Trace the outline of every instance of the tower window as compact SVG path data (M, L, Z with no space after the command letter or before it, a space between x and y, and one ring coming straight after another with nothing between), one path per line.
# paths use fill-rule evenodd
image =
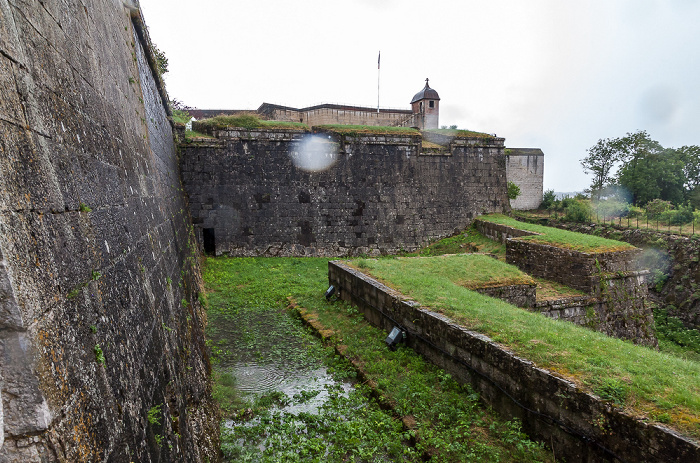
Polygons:
M435 101L431 100L429 102L429 108L434 108L434 102Z

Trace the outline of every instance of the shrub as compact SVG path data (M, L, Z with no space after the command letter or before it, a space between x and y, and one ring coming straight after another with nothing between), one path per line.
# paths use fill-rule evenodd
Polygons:
M625 202L613 199L598 201L595 206L595 210L597 211L599 215L606 217L624 217L628 215L630 210L630 204Z
M662 200L658 198L647 203L646 208L647 217L650 219L655 219L659 218L660 214L673 208L672 202Z
M564 210L565 214L564 220L572 222L586 222L590 221L592 213L592 209L589 202L586 200L571 200L566 206Z
M508 197L511 201L512 200L516 199L521 194L521 190L519 186L513 182L512 181L508 181L507 188L508 193Z
M556 200L556 196L553 190L551 189L545 191L543 195L543 199L540 205L540 209L549 209L553 205Z
M627 213L628 217L633 218L642 218L645 216L645 212L643 208L638 207L629 205L628 215Z

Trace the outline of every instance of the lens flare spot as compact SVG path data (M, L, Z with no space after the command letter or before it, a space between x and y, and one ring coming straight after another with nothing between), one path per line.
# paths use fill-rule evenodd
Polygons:
M337 160L338 144L327 136L317 135L306 135L300 140L293 144L289 152L289 156L296 167L302 170L310 172L317 172L326 170L334 165Z

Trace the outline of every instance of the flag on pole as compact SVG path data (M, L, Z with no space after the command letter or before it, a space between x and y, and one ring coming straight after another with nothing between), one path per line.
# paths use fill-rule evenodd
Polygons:
M378 69L380 69L380 58L381 52L379 52L378 57Z

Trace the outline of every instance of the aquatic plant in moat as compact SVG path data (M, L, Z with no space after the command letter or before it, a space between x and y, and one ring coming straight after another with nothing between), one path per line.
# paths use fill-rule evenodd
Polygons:
M477 393L459 384L445 372L426 362L409 349L401 348L394 352L387 351L383 341L387 334L368 325L352 307L340 302L329 303L322 297L327 281L327 259L259 258L208 258L205 262L204 273L208 294L209 338L216 361L215 393L226 415L222 425L222 448L229 461L422 461L427 457L436 462L479 461L550 461L549 455L522 433L518 422L500 419L481 404ZM247 313L261 311L279 314L298 326L298 333L307 333L286 310L288 296L293 296L301 305L315 311L323 325L336 333L330 340L362 367L365 382L355 384L349 391L339 383L323 385L326 400L317 407L316 413L305 412L287 413L284 409L313 400L318 388L313 385L291 396L274 390L255 398L243 397L235 388L235 379L223 370L231 364L232 340L228 336L228 328ZM298 358L322 358L323 365L337 380L354 379L355 370L343 359L317 343L303 354L300 348ZM371 396L378 394L391 410L384 411ZM251 346L253 354L258 341L243 337ZM408 427L403 425L398 417L407 417ZM287 338L292 331L280 330Z

